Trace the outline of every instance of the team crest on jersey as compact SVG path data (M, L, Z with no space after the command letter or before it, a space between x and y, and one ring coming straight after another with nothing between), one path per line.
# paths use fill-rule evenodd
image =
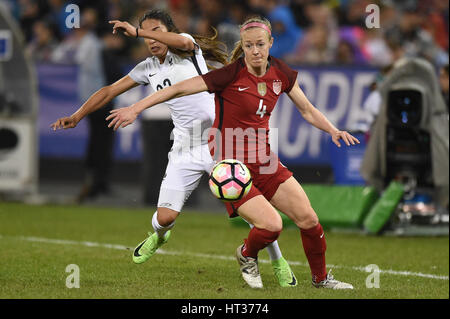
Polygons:
M258 83L257 88L258 92L261 96L265 96L265 95L267 91L266 83L264 82L260 82L262 83Z
M276 95L279 95L281 91L282 87L282 81L280 80L274 80L273 83L273 90Z

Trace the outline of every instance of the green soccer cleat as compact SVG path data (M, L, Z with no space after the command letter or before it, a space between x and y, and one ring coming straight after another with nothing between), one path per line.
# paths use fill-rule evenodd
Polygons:
M142 263L146 261L151 257L152 257L156 250L161 246L167 242L170 236L170 230L165 234L163 239L158 237L157 233L151 234L149 231L149 237L139 244L134 250L132 258L134 263L138 264Z
M297 281L295 276L286 260L282 257L277 260L272 260L271 262L275 276L276 276L281 287L293 287L297 286Z

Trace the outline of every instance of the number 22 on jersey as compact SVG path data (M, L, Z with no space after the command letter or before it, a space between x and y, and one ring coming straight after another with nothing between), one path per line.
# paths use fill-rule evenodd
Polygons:
M258 107L258 111L257 109L256 114L260 116L261 118L265 115L266 111L266 105L263 105L263 99L260 99L259 105Z
M157 87L157 91L161 90L165 87L171 86L171 82L168 78L164 79L163 84L164 85L158 84Z

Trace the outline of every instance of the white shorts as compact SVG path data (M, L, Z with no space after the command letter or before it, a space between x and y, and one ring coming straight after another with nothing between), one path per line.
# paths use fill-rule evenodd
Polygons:
M165 207L180 212L192 192L199 184L201 178L205 172L209 174L215 163L210 154L208 144L203 144L188 149L184 149L174 146L168 155L169 161L161 185L157 207Z

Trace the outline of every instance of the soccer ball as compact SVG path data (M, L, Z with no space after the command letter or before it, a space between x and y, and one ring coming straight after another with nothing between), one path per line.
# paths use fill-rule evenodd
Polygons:
M240 161L233 159L226 159L217 163L213 168L209 176L209 187L214 196L224 201L234 201L239 200L246 196L250 190L252 185L252 180L250 172L246 166Z

